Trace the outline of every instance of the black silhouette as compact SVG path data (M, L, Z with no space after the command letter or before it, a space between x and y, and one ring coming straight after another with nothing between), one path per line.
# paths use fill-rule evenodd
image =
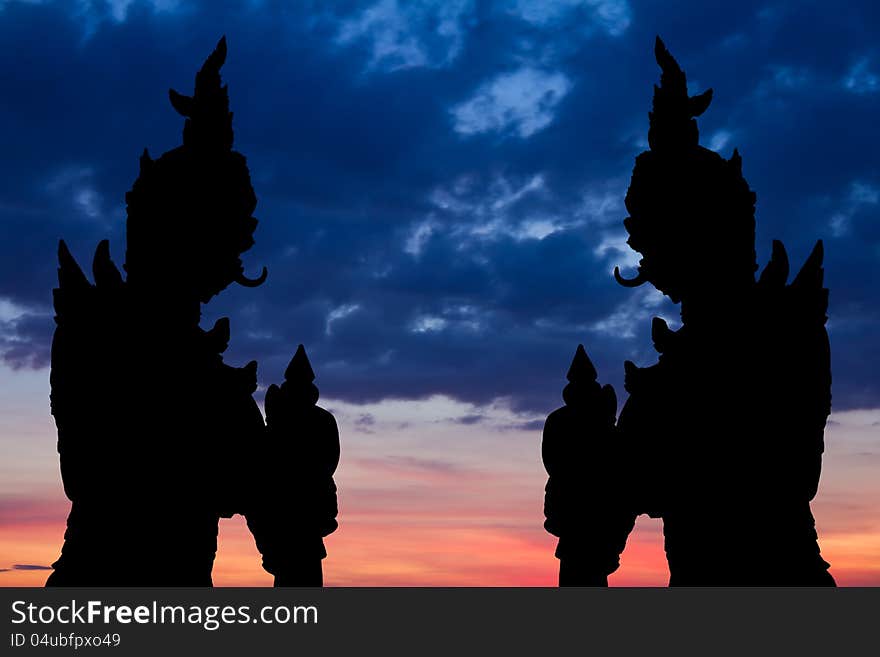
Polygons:
M545 423L542 456L550 476L545 499L546 529L560 538L556 553L560 561L560 580L595 586L607 584L606 574L618 568L618 557L636 520L619 498L611 498L607 494L617 486L613 470L607 466L615 461L615 417L617 409L617 399L612 385L599 386L596 372L583 347L579 345L567 376L570 383L563 390L564 406L550 414Z
M51 406L58 430L58 448L65 491L72 503L62 551L47 586L211 586L219 518L243 513L277 585L322 585L323 537L335 530L337 510L332 476L339 458L339 442L334 417L316 406L317 391L303 346L298 348L281 388L272 385L266 398L267 426L254 399L257 362L236 369L222 362L230 337L229 319L220 319L209 332L199 328L201 305L235 281L250 288L266 281L266 268L256 280L245 277L240 255L253 245L255 197L244 156L232 150L233 134L226 86L221 86L220 69L227 53L224 37L197 74L192 98L170 91L171 104L185 119L182 145L153 160L145 150L140 160L140 175L127 195L126 279L111 262L108 241L98 244L93 264L94 284L89 282L62 241L59 247L59 286L54 292L57 326L52 346Z
M585 352L579 346L564 394L566 406L549 415L545 426L543 455L548 474L545 528L559 538L560 585L604 585L614 569L638 514L662 517L671 585L835 585L819 550L810 503L818 490L825 421L830 412L830 350L825 327L828 291L823 288L822 246L819 242L794 280L787 285L789 264L782 244L774 241L771 259L756 282L754 195L742 175L738 151L728 160L699 145L696 118L708 108L713 91L689 98L685 75L658 37L654 53L663 73L650 112L649 150L638 155L626 199L628 244L642 255L636 278L626 281L615 268L614 277L627 288L648 282L681 306L682 328L673 332L660 317L653 320L652 337L660 359L648 368L625 362L625 388L630 394L615 425L616 400L610 386L600 387Z
M337 529L336 487L332 477L339 461L340 451L337 426L333 415L316 405L319 395L317 387L312 383L315 377L303 347L300 345L285 373L285 382L279 387L273 384L267 390L265 402L267 426L267 467L266 476L259 483L263 503L247 514L248 525L256 538L258 547L264 556L264 569L276 575L276 586L320 586L322 582L321 560L326 556L322 538ZM290 522L278 522L289 515L293 516Z

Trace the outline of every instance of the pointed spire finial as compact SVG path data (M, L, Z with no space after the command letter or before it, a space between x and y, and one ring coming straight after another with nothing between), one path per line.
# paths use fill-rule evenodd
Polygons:
M285 381L293 383L306 383L314 381L315 375L303 345L300 343L284 374Z
M590 360L582 344L579 344L567 375L567 380L571 382L587 383L596 381L598 376L594 366Z
M153 161L149 153L147 148L145 148L139 160L139 168L140 175L145 174L153 164Z
M788 257L784 246L782 242L778 240L773 240L771 258L759 278L759 283L771 287L781 288L785 285L789 275L789 271L790 267Z
M90 283L69 250L64 240L60 240L58 250L59 267L58 270L59 288L65 288L67 287L81 289L92 287Z
M232 114L229 110L228 88L222 83L220 70L226 60L227 50L225 36L219 40L217 45L196 75L194 92L191 96L180 93L173 89L169 89L169 100L175 111L187 119L184 128L184 144L195 148L222 149L231 150L233 142Z
M824 252L823 241L819 239L804 264L792 282L791 286L795 288L805 288L810 287L818 289L822 287L823 283L824 271L822 266L823 262Z
M120 272L112 261L110 254L109 240L105 240L100 241L96 249L93 261L93 274L96 286L103 288L117 288L123 285L123 281Z
M649 114L650 125L648 139L651 150L664 150L677 151L699 145L699 132L694 118L704 113L712 101L713 93L711 89L692 97L688 93L686 75L658 35L655 42L655 58L661 70L660 86L655 85L652 110Z

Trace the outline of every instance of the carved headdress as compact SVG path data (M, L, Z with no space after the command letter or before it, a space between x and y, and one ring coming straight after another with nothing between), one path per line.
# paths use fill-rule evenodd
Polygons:
M712 89L696 96L689 96L685 74L658 36L655 47L655 57L662 71L660 87L655 85L648 140L650 149L638 155L625 202L630 216L623 221L629 235L628 244L643 255L637 277L625 280L615 267L615 276L622 285L633 287L649 282L677 302L687 295L704 291L714 284L740 285L754 280L756 265L754 244L755 234L754 206L756 198L742 175L742 161L736 149L729 160L699 145L699 134L696 120L708 107L712 99Z
M144 289L166 290L173 288L205 302L233 282L255 287L266 279L266 268L257 280L246 279L239 255L252 246L257 221L252 215L256 201L244 156L233 150L232 114L229 110L227 87L221 84L220 69L226 58L226 44L224 36L196 75L194 94L188 97L170 89L170 101L175 110L186 118L183 133L183 144L154 161L145 150L140 160L140 174L126 197L128 214L126 264L129 283Z

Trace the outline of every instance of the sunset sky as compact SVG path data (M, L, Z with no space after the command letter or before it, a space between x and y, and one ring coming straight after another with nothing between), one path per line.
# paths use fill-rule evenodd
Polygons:
M269 281L256 291L233 286L204 308L204 327L227 315L233 328L227 363L259 362L260 391L277 380L299 342L308 348L324 406L335 414L341 432L340 529L328 539L325 578L328 585L555 585L554 538L543 531L541 429L545 416L558 405L576 344L584 343L604 382L612 383L623 400L623 359L651 364L650 317L677 318L678 309L652 289L624 290L610 276L615 264L628 270L639 258L625 243L623 200L636 154L645 149L652 85L660 79L651 49L658 33L687 72L692 93L714 88L714 102L700 121L702 143L726 156L739 147L745 177L757 194L758 262L767 262L772 238L783 240L796 269L818 237L824 239L833 361L833 408L819 493L813 505L823 553L840 585L880 585L880 309L876 284L880 277L880 7L876 2L642 2L622 0L387 0L308 2L173 0L0 0L0 432L0 585L42 585L60 550L69 503L63 495L48 400L48 363L58 238L64 238L79 261L87 265L98 241L108 237L117 263L124 255L124 195L137 175L138 157L146 145L154 157L180 143L182 121L167 102L168 87L190 93L195 72L223 33L230 49L223 76L229 86L237 150L246 155L258 201L256 246L243 256L248 273L268 265ZM242 518L223 520L214 580L217 585L270 585ZM666 585L660 521L641 517L611 583L619 585Z

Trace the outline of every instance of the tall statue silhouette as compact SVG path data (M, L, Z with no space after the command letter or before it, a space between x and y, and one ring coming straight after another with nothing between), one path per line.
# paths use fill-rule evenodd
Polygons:
M314 405L318 395L305 351L300 344L281 387L272 386L266 399L267 425L255 400L257 362L238 368L222 362L230 337L230 321L223 317L208 332L199 327L201 306L234 282L253 288L267 280L266 267L257 279L246 278L240 255L253 245L255 197L244 156L232 149L233 133L226 85L221 85L220 69L227 53L224 37L198 72L192 97L170 91L170 103L185 119L182 145L154 160L144 150L139 176L127 196L125 279L111 260L108 241L98 244L93 263L94 284L87 279L62 240L59 246L59 286L54 292L56 324L51 361L51 407L57 427L62 480L71 505L62 551L47 586L210 586L220 518L243 513L276 585L322 585L323 537L335 530L337 510L333 473L339 460L339 437L333 416Z
M560 585L606 585L639 513L662 518L671 585L835 585L820 552L810 502L817 492L823 449L823 433L831 402L830 348L825 328L828 292L823 286L822 245L819 241L794 279L788 285L789 265L783 244L773 241L771 259L756 281L754 195L742 175L742 161L736 149L729 160L700 146L696 120L709 106L713 91L689 97L685 75L658 37L654 51L662 73L650 113L649 150L638 155L626 199L628 244L642 256L636 277L627 281L615 267L615 279L627 288L649 283L681 306L682 326L675 332L660 318L653 319L652 334L659 361L644 368L625 362L625 387L629 395L615 423L616 399L610 386L601 387L584 349L578 347L564 394L566 405L549 416L544 428L543 457L549 475L545 500L546 530L559 537Z

